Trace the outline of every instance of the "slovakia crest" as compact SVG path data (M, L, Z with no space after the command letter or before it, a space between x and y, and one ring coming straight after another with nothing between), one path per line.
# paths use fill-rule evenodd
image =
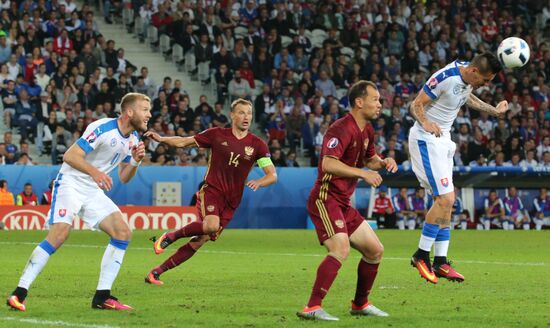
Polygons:
M448 187L449 183L448 178L443 178L439 181L441 181L441 183L444 187Z
M65 217L66 213L66 209L60 209L59 208L58 213L60 217Z
M437 79L434 77L435 78L431 78L428 82L428 84L427 84L429 88L433 90L434 89L435 89L438 83Z
M97 136L95 132L91 132L86 138L86 141L91 144L92 143L97 139Z
M111 147L115 147L117 143L117 139L116 138L112 138L111 143L110 142Z
M335 148L339 143L339 140L336 138L334 137L330 139L327 144L327 147L331 149Z

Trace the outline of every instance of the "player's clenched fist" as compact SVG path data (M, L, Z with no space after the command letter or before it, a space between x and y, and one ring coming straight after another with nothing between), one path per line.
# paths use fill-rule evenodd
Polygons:
M96 172L91 175L93 179L101 189L108 191L111 190L112 186L112 178L108 175L98 170Z
M496 110L498 114L502 114L509 110L508 103L506 100L502 100L504 101L499 102L496 107Z
M378 173L374 171L364 171L362 178L365 182L374 187L378 187L382 182L382 178L379 173Z
M132 148L132 156L136 162L141 162L145 156L145 148L144 143L140 141L139 143Z

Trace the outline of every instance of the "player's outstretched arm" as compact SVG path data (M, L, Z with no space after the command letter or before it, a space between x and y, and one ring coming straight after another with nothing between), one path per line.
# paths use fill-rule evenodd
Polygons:
M362 179L370 185L377 187L382 183L382 178L377 172L373 171L369 171L354 167L349 166L342 162L338 159L334 157L330 156L324 156L322 160L322 168L323 172L337 176L347 178L358 178Z
M502 101L495 107L482 101L478 97L471 93L466 103L466 105L472 108L481 112L486 112L494 116L498 116L504 113L508 110L508 103L506 100Z
M442 132L438 124L434 122L429 121L426 116L425 107L433 100L421 89L417 97L413 101L410 106L410 113L415 119L423 128L426 131L433 134L437 137L441 136Z
M388 172L393 173L397 172L398 168L397 164L393 158L389 158L381 159L378 155L374 155L374 156L365 161L365 166L370 169L373 170L380 171L378 170L386 169Z
M85 157L86 153L76 142L66 152L63 157L63 161L69 165L73 168L91 176L101 189L108 190L112 189L112 178L108 175L100 171L95 167L86 161Z
M148 131L143 135L150 138L156 141L168 144L167 145L179 148L184 148L192 146L198 146L196 142L194 137L180 137L176 136L172 137L162 137L157 133L152 131Z
M131 180L135 174L141 162L145 156L145 148L144 143L140 141L137 145L132 148L131 156L132 158L130 163L119 163L119 177L121 182L125 184Z
M272 163L266 166L263 166L259 163L260 167L262 168L264 172L264 176L261 178L257 180L250 180L245 184L254 191L255 191L261 187L266 187L273 184L277 182L277 174L274 166ZM269 160L270 163L272 161L268 158L264 158ZM257 162L260 162L263 159L261 159Z

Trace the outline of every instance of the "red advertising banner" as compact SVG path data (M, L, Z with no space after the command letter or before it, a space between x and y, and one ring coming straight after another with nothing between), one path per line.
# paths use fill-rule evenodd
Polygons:
M149 230L156 229L165 230L178 229L192 222L198 220L198 213L195 207L185 206L181 207L171 206L119 206L124 219L132 230ZM45 230L49 206L0 206L0 220L4 225L4 229L9 230ZM89 228L80 218L76 217L73 221L73 229L80 230Z

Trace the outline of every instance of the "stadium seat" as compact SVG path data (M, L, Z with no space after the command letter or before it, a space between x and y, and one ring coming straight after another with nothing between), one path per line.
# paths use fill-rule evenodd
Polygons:
M188 51L185 55L185 71L189 73L190 72L194 71L197 68L196 63L196 59L194 54L193 51Z
M147 33L147 37L153 51L156 51L157 49L157 44L159 40L158 35L158 29L155 27L151 25L148 28Z
M179 69L179 63L184 59L183 52L183 48L178 44L174 44L172 47L172 60L177 66L178 64L178 71Z
M344 47L340 49L340 53L341 53L347 56L352 57L354 56L354 52L353 49L352 49L348 47Z
M292 43L292 39L290 37L286 36L283 35L281 38L281 43L282 47L287 47Z
M315 38L320 37L324 39L328 38L328 33L324 30L318 29L316 29L312 31L312 37Z
M198 64L198 77L199 81L204 81L209 79L210 75L210 61L206 61Z
M255 86L254 95L257 96L261 94L262 93L262 89L264 84L262 81L256 79L254 80Z
M123 26L123 27L127 27L125 26L132 24L134 21L134 10L130 8L125 8L122 10Z
M166 54L170 49L170 42L171 40L169 36L165 34L162 34L160 37L159 45L159 49L162 54L165 55L165 59L169 59L168 58L166 55Z
M234 30L234 35L236 36L240 36L244 38L248 33L248 32L247 28L241 26L237 26Z
M311 39L312 47L317 48L321 48L325 39L327 39L322 36L314 36L312 40Z
M134 21L134 32L137 38L140 34L142 34L144 33L143 28L143 20L141 16L137 16Z

